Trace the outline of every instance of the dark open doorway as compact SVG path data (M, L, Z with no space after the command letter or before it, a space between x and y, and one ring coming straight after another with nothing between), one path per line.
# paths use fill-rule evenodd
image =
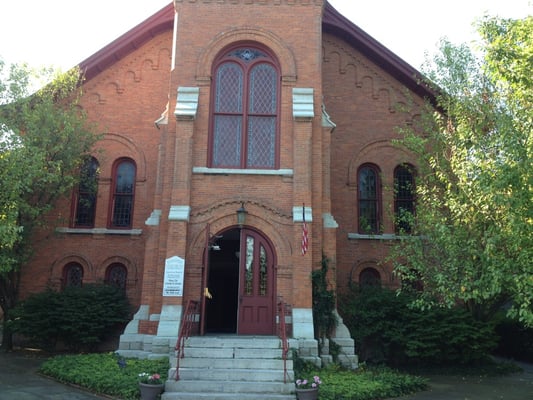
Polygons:
M240 233L239 229L233 229L221 233L219 238L215 241L215 246L211 246L209 258L209 275L207 285L213 298L207 300L206 307L206 333L237 333L237 327L238 302L239 280L239 259Z
M270 243L260 232L246 227L236 228L221 232L216 236L212 236L209 248L208 269L206 285L212 298L206 298L205 311L205 333L228 333L270 335L274 333L275 327L274 314L275 294L275 256Z

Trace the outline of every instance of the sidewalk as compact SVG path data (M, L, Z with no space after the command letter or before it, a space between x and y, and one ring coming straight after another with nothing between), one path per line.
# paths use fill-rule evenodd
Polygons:
M480 377L470 376L466 377L438 376L430 376L429 390L411 395L398 398L395 400L533 400L533 365L518 362L514 362L523 369L523 372L501 377Z
M33 354L30 352L14 352L6 353L0 351L0 400L87 400L108 399L77 388L59 383L53 380L39 375L37 371L44 358L38 354Z

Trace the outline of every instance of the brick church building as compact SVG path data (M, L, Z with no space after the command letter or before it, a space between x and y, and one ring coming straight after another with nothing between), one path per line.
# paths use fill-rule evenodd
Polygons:
M376 284L395 288L399 284L385 260L391 242L396 239L395 213L400 209L414 209L414 196L408 185L417 171L409 154L393 144L399 126L414 123L425 99L435 95L419 82L418 72L335 10L326 0L176 0L79 64L84 73L82 106L104 135L82 174L97 183L97 192L82 184L57 211L60 221L37 246L36 255L24 272L21 288L23 293L95 282L111 282L124 288L136 311L120 339L120 351L142 354L166 353L174 347L185 305L190 300L199 302L193 335L276 336L279 323L278 300L289 305L289 336L305 355L317 354L312 314L311 271L320 268L323 256L329 260L330 286L340 293L351 285ZM341 321L333 337L350 361L355 344ZM304 224L307 231L307 247L302 247ZM402 111L401 105L409 105L410 112Z

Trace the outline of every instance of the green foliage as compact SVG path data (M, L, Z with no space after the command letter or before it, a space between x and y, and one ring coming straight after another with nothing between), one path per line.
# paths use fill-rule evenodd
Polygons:
M80 71L75 69L67 73L56 73L50 69L34 70L25 65L11 65L8 69L0 59L0 188L0 274L0 306L3 311L4 319L9 320L9 312L16 305L20 278L20 270L31 256L34 243L31 238L35 228L54 222L48 214L61 199L69 195L78 178L78 170L85 157L89 155L99 137L93 133L95 127L88 123L86 116L79 104L80 92ZM4 347L8 349L11 336L7 330L3 335Z
M322 400L370 400L393 397L398 397L426 389L427 385L426 379L416 376L401 373L385 368L359 369L354 371L344 369L337 365L333 364L325 368L319 370L310 368L304 371L299 371L300 375L295 372L296 376L320 376L321 381L324 382L320 385L319 398Z
M167 357L159 360L121 359L125 362L123 368L118 364L119 358L113 353L99 354L69 355L57 356L49 359L41 365L39 372L65 383L75 384L97 393L116 397L125 400L135 400L140 398L138 386L139 374L144 373L152 374L156 373L160 374L163 381L167 379L169 364Z
M52 351L59 341L72 350L91 349L106 338L118 325L128 321L130 316L130 305L123 291L111 285L93 285L87 284L80 288L69 288L62 292L57 292L49 290L31 296L11 311L13 319L12 330L34 340L39 345Z
M323 255L322 262L322 268L318 270L313 270L312 275L313 319L315 330L315 337L319 339L329 337L331 333L335 328L337 324L337 319L335 313L335 294L333 290L328 288L328 282L327 277L329 268L327 258Z
M410 150L417 162L417 206L411 238L395 243L391 257L403 282L416 282L424 287L424 295L416 300L421 309L438 303L451 307L463 303L477 319L488 320L504 306L510 304L509 315L533 327L533 187L533 91L531 73L533 66L533 17L522 20L485 19L478 24L483 40L480 46L482 57L477 57L465 44L459 47L443 40L440 54L425 72L429 79L440 88L437 100L441 113L430 107L420 116L419 123L401 129L403 137L399 144Z
M496 332L499 336L498 345L496 351L497 354L506 358L533 363L533 328L528 328L524 326L524 324L508 318L503 318L496 324Z
M344 296L339 303L341 314L346 325L355 339L360 359L376 363L384 362L394 366L421 365L472 365L485 361L497 342L491 325L473 319L469 313L462 309L435 308L421 311L410 306L413 300L411 296L385 289L369 288L359 291L355 288L352 293Z

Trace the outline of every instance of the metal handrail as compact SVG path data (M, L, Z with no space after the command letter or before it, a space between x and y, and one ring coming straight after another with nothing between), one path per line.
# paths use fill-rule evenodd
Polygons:
M287 357L289 349L288 339L287 338L285 318L286 314L286 305L282 299L280 298L278 302L279 327L279 336L282 342L282 357L284 365L284 383L287 383L288 374L287 369Z
M184 357L184 350L185 342L190 336L195 319L195 315L198 311L199 303L198 301L188 300L185 307L179 331L178 339L175 348L177 360L175 378L177 382L179 379L179 375L180 359Z

